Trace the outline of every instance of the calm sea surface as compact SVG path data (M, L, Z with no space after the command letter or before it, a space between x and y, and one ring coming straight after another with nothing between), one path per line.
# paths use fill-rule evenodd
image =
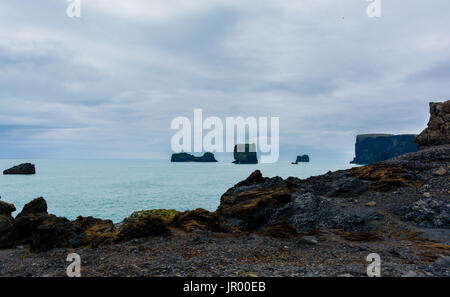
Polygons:
M163 208L183 211L198 208L214 211L219 204L221 195L230 187L249 176L255 169L260 169L264 175L269 177L278 176L285 178L292 176L303 178L332 171L352 167L348 162L316 162L294 165L289 162L279 162L274 164L236 165L229 163L172 163L160 160L11 160L0 159L0 171L27 161L31 161L36 164L37 175L28 176L0 175L0 192L1 200L15 204L17 209L21 210L24 204L37 197L43 196L48 203L49 213L74 219L79 215L92 216L119 222L136 210Z

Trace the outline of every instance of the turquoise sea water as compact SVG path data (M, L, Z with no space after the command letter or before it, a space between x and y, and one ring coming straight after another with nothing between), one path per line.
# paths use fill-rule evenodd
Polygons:
M32 176L10 175L0 175L0 195L2 200L14 204L18 210L34 198L43 196L48 203L49 213L74 219L79 215L109 219L119 222L136 210L163 208L183 211L198 208L214 211L220 203L220 197L226 190L247 177L256 169L260 169L265 177L280 176L284 178L294 176L302 178L351 167L347 162L316 162L293 165L288 162L280 162L272 164L244 165L237 165L229 163L172 163L160 160L4 160L0 161L0 171L24 162L32 162L36 164L37 174Z

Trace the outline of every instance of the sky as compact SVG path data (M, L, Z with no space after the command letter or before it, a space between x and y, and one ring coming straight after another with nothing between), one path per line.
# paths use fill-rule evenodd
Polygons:
M428 102L449 100L450 64L450 2L446 0L381 0L381 18L369 18L366 13L368 2L364 0L148 0L81 0L81 18L69 18L66 13L67 0L15 0L0 2L0 158L36 159L43 158L73 159L82 158L169 158L171 153L170 141L175 131L170 129L172 119L181 116L193 118L193 108L202 108L204 116L228 117L280 117L280 159L294 160L296 155L309 153L315 159L353 160L356 135L364 133L421 133L428 120Z

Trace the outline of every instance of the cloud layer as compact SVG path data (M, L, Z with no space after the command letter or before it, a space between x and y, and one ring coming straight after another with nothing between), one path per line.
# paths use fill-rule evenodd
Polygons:
M65 11L68 4L65 0L24 1L0 2L0 157L9 158L167 158L170 153L171 121L176 116L193 117L193 108L202 108L206 116L280 116L282 157L292 159L295 154L311 153L319 158L352 159L355 134L375 132L398 133L418 133L425 127L428 116L428 102L449 99L448 83L450 76L449 1L441 0L428 4L418 0L403 1L397 0L382 1L382 17L378 19L367 18L365 11L368 3L362 0L284 1L189 0L82 0L82 18L68 19Z

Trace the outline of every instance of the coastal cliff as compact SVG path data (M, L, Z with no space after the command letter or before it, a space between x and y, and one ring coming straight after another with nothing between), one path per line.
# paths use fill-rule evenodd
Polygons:
M365 134L357 136L355 147L355 159L350 163L357 164L369 164L395 157L404 154L417 151L419 147L414 142L415 135L402 135L380 134Z

